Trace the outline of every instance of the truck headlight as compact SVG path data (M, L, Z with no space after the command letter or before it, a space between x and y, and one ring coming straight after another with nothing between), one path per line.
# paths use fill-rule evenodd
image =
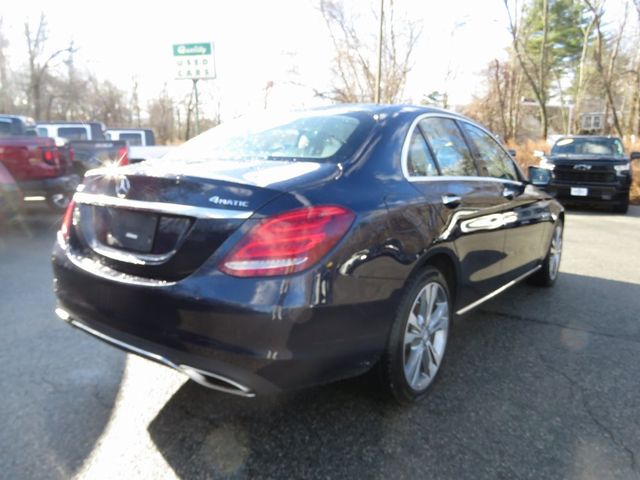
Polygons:
M550 162L545 158L544 157L540 160L539 167L541 168L549 170L554 170L555 166L556 165L551 162Z
M617 174L620 175L625 175L629 173L630 169L630 164L628 161L627 163L620 165L614 165L614 169L615 169Z

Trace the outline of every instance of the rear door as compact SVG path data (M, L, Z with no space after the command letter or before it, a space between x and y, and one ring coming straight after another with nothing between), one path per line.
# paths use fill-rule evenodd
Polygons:
M503 267L504 281L510 281L530 271L538 264L545 249L543 240L545 231L549 224L550 214L547 204L536 190L522 181L521 175L511 157L493 137L477 126L461 120L460 125L477 159L481 174L494 182L500 190L499 202L502 204L504 213L505 245Z
M436 196L441 205L440 213L444 223L438 242L451 242L460 260L462 282L458 304L464 306L486 295L500 286L505 238L502 221L504 204L497 183L480 176L471 151L454 119L442 116L427 115L417 123L416 130L428 147L426 156L435 164L434 169L420 172L407 161L409 180L429 198ZM417 142L415 130L411 141Z

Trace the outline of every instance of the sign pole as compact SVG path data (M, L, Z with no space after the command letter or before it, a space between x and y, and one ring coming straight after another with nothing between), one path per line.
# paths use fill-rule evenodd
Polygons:
M196 135L200 133L199 103L198 80L216 79L214 49L213 42L201 42L199 43L181 43L172 45L172 51L174 63L176 79L190 79L192 82L192 90L189 102L189 108L188 117L190 120L192 112L195 114L194 131ZM193 106L191 102L195 97L195 109L191 110Z
M198 135L199 133L199 104L198 89L197 85L199 79L196 78L192 79L195 98L195 134Z

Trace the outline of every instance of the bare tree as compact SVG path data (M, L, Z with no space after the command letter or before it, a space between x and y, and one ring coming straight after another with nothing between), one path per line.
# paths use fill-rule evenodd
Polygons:
M73 42L67 47L46 54L46 45L48 37L48 26L44 13L41 13L37 28L34 33L27 21L24 25L24 33L27 44L29 69L28 90L27 95L32 107L34 118L41 118L43 110L43 96L45 85L46 75L53 61L65 52L70 52L74 51Z
M149 126L154 129L157 139L160 144L164 144L169 143L175 139L175 131L174 111L176 110L174 102L167 91L165 86L158 97L150 101L148 105L149 119Z
M497 132L505 142L516 140L520 123L520 101L522 94L522 75L517 63L513 60L502 62L495 58L483 73L484 77L484 82L487 87L486 93L480 97L476 97L466 109L465 113L469 116L484 124L493 131Z
M615 79L613 74L620 49L621 42L625 29L628 10L628 4L625 2L625 12L624 19L620 25L618 33L613 40L613 44L607 63L605 58L606 42L607 40L603 31L603 20L605 0L583 0L593 15L597 37L594 55L595 63L606 94L607 103L607 107L612 116L614 127L618 135L622 136L623 134L614 96L614 83Z
M3 18L0 16L0 111L9 111L11 108L13 103L9 87L8 63L5 51L9 44L9 43L3 33Z
M549 23L549 0L543 0L542 11L542 23L541 42L539 50L539 57L537 61L529 56L527 45L527 36L521 31L521 21L524 14L524 6L519 10L516 2L515 12L511 8L509 0L503 0L508 15L509 23L509 29L512 39L512 47L525 77L539 106L541 129L541 137L546 138L548 133L547 96L547 87L549 66L547 62Z
M588 55L588 51L591 44L590 40L592 35L595 24L595 15L590 20L586 27L582 29L583 37L583 43L576 78L574 105L574 112L581 112L584 98L587 76L586 72L587 68ZM575 115L576 118L574 119L575 125L570 126L574 128L578 126L579 122L579 115Z
M364 36L355 26L353 16L346 14L343 3L339 0L320 0L320 9L328 28L330 37L335 49L334 67L335 81L330 92L316 92L321 96L340 102L374 102L376 88L377 42L374 35ZM393 103L398 101L402 95L407 76L412 67L412 52L421 33L421 23L398 17L393 0L389 0L389 4L385 10L383 34L382 57L381 97L382 103ZM377 24L379 20L378 13L372 12Z

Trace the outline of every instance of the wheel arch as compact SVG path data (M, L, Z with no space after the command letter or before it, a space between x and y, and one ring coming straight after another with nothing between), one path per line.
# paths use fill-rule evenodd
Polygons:
M458 296L458 290L460 283L460 266L454 252L447 248L436 248L427 252L416 264L409 278L411 278L422 270L427 266L432 266L438 268L445 277L450 291L452 303L455 307Z

